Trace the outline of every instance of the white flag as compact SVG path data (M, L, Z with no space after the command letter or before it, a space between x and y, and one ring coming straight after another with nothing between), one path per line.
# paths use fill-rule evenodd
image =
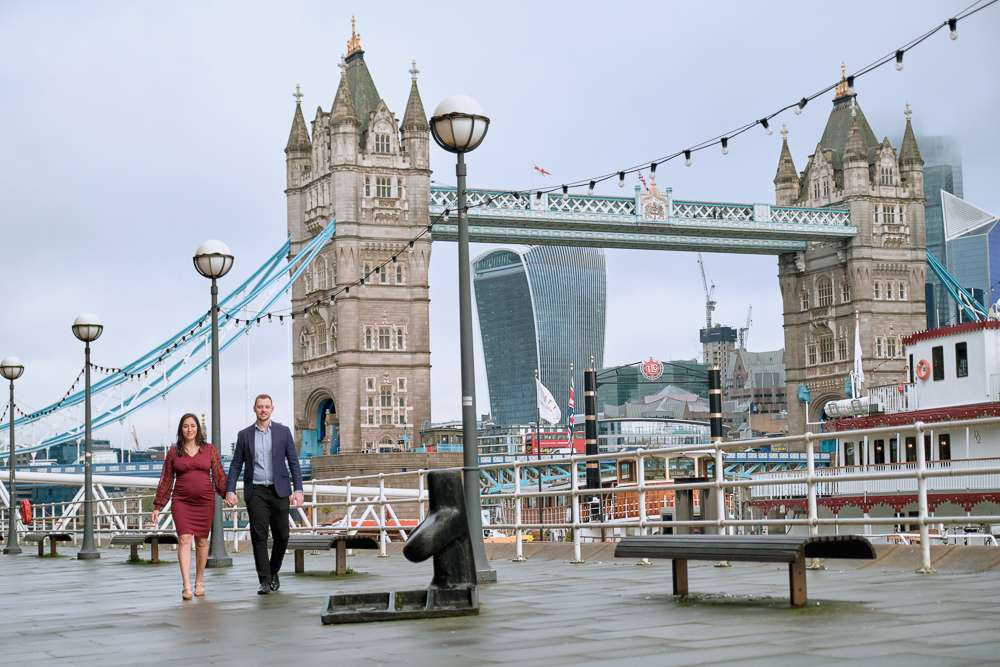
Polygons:
M559 406L550 392L541 382L537 377L536 380L536 387L537 403L540 419L544 420L554 425L560 421L561 413Z
M854 368L852 388L855 397L860 397L860 392L861 386L865 381L862 365L862 354L860 336L860 324L858 316L856 314L855 339Z

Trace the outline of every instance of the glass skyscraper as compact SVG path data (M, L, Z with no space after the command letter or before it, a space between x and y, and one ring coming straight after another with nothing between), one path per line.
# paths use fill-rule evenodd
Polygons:
M983 304L987 309L1000 298L1000 285L996 285L1000 277L1000 227L996 216L954 196L943 194L942 199L947 266L948 270L960 284L979 298L977 291L981 291Z
M535 370L558 403L565 423L570 381L570 363L574 365L577 412L583 412L583 369L590 366L591 354L596 368L603 366L606 307L606 267L604 249L555 246L536 246L524 251L506 248L491 251L473 260L474 286L490 396L491 414L496 424L526 424L536 420Z

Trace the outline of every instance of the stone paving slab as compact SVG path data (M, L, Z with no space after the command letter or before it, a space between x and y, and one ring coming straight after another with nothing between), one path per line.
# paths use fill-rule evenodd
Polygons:
M425 587L432 577L431 563L410 564L394 548L387 559L365 551L349 558L348 565L361 574L344 578L294 575L289 556L279 593L257 597L251 554L233 553L235 566L206 572L206 597L182 602L177 565L125 565L128 550L103 549L100 561L77 561L69 548L62 557L40 559L30 553L0 558L0 662L4 667L47 663L85 667L152 663L161 665L281 663L375 665L602 665L835 665L979 665L1000 663L1000 578L996 570L977 571L951 549L942 559L958 563L948 572L923 576L897 566L911 557L900 553L892 563L852 569L839 562L807 574L810 605L799 609L788 608L788 568L771 564L736 564L729 569L692 561L689 572L692 597L683 600L672 597L669 561L639 567L634 560L616 560L602 544L588 550L595 560L573 565L565 545L533 545L529 561L518 564L492 550L500 583L480 587L481 613L478 617L328 626L320 624L320 610L326 595L336 592L373 592ZM335 568L334 554L306 555L307 570L325 575ZM979 553L972 560L991 563L992 555Z

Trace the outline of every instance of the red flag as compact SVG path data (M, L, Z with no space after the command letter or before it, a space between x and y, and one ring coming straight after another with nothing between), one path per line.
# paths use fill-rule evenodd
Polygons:
M552 178L552 174L537 165L533 162L533 169L543 176L550 179Z
M637 172L640 180L644 188L644 189L648 190L648 187L645 180L641 173L642 172Z

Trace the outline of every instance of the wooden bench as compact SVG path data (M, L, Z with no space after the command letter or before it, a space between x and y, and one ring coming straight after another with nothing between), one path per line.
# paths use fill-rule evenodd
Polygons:
M140 545L147 544L151 544L151 563L159 563L158 550L159 544L179 544L177 536L170 533L125 533L112 536L110 544L113 546L130 546L130 561L138 561L138 549Z
M32 532L25 535L23 539L27 543L37 543L38 552L38 556L44 556L44 542L47 537L50 543L50 552L52 556L57 555L57 542L72 542L72 537L69 533L41 532Z
M861 536L796 536L792 535L774 536L758 535L740 536L718 535L659 535L626 537L619 542L614 553L615 557L656 558L673 559L673 594L688 596L687 560L725 561L782 562L789 564L790 601L792 607L807 604L805 558L875 559L876 555L872 544Z
M294 551L295 565L295 573L304 573L304 550L328 550L336 547L336 572L338 576L346 575L347 568L346 557L347 549L379 549L379 543L374 537L359 535L344 535L317 534L313 535L290 535L287 549ZM268 549L273 548L273 539L268 539Z

